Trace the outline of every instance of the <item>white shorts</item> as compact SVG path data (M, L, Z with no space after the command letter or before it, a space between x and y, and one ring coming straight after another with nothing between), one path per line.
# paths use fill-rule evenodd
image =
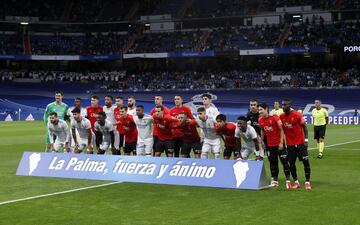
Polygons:
M137 156L141 156L147 154L145 155L150 155L152 154L152 150L154 141L152 137L145 139L138 138L137 142L136 151Z
M113 130L114 134L114 145L116 149L121 149L119 148L123 146L119 146L120 144L120 135L117 129L116 130L116 126L114 126L114 132Z
M107 138L103 136L103 140L99 147L100 149L104 151L108 150L111 146L111 139L109 138Z
M54 150L57 152L64 148L65 146L65 142L66 144L67 140L59 140L59 138L57 138L54 143L53 146Z
M241 157L243 160L247 160L249 158L250 154L251 154L256 150L253 148L243 147L240 151Z
M210 153L210 152L214 154L220 154L221 148L221 142L219 138L215 139L209 139L205 138L204 141L201 152L204 153Z

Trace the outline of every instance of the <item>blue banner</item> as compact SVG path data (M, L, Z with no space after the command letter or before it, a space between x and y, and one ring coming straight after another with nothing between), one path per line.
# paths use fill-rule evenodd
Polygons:
M196 52L188 51L176 51L172 52L169 52L169 57L175 57L173 58L182 57L211 57L215 56L215 52L213 51Z
M313 53L324 53L328 51L329 50L325 47L310 47L312 48L299 47L291 48L293 47L289 47L287 48L278 48L274 49L274 54L296 54Z
M263 161L220 160L204 159L148 157L123 156L101 155L77 154L46 153L24 152L17 171L17 175L26 176L34 176L102 180L162 184L226 188L258 190L267 187L266 174Z
M26 60L31 60L31 55L17 54L15 55L0 55L0 60L15 60L19 61Z

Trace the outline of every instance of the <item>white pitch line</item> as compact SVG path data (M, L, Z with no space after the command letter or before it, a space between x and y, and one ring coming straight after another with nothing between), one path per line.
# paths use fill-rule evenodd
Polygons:
M353 143L360 142L360 140L354 140L356 141L351 141L347 142L339 143L325 146L325 148L328 148L337 146L349 144ZM313 147L315 148L309 148L309 150L314 150L318 148Z
M46 194L38 195L24 198L20 199L11 200L2 202L0 202L0 205L3 205L17 202L29 200L35 199L52 196L75 192L85 190L97 188L108 186L115 184L121 183L123 182L113 182L109 183L103 184L91 186L80 188L74 189L58 192Z

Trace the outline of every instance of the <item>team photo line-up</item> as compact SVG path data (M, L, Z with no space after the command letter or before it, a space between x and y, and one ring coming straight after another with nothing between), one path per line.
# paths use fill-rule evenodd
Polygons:
M113 105L114 97L107 95L104 100L105 106L99 106L99 96L91 96L91 105L87 107L82 107L82 98L76 98L72 107L62 102L63 96L62 91L55 91L55 101L47 105L44 116L44 121L47 126L46 151L51 152L67 152L93 154L95 145L98 154L105 154L110 148L112 155L120 155L122 150L124 155L151 156L160 157L163 152L168 157L176 157L189 158L192 150L195 158L208 159L210 152L215 159L219 159L223 143L223 158L229 160L233 154L234 159L247 160L251 154L255 154L256 160L263 160L265 151L269 161L271 174L270 188L279 186L278 179L279 170L278 163L280 159L286 179L286 189L293 189L301 188L297 177L296 162L297 157L303 164L305 173L305 188L310 191L310 166L308 152L308 131L302 113L292 108L290 99L283 99L281 108L279 101L274 101L274 109L269 112L269 106L265 103L259 103L255 98L249 101L250 110L246 115L238 117L236 123L228 122L226 116L220 112L212 103L210 94L202 94L203 106L197 107L197 116L193 115L190 108L184 105L182 97L178 94L174 98L175 107L169 109L163 105L163 96L155 96L155 107L150 111L150 115L145 114L143 105L135 105L136 101L134 97L129 97L126 106L122 97L116 97ZM316 99L312 114L315 120L314 133L314 138L317 142L319 154L317 158L321 159L323 155L326 126L328 122L328 113L321 105L321 99ZM290 175L294 181L294 185L291 184Z

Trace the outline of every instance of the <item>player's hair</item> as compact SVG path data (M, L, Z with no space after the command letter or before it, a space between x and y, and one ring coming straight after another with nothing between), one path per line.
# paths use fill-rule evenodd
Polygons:
M98 115L104 117L106 120L106 116L107 117L105 112L101 111L97 113Z
M177 96L181 98L182 99L183 99L182 95L176 94L175 97L177 97Z
M249 103L250 102L258 102L258 100L256 99L250 99Z
M62 91L58 90L56 92L55 90L55 95L60 94L62 97L64 95Z
M212 96L210 95L211 94L206 93L202 94L201 98L202 97L203 99L205 97L211 100L212 98Z
M111 98L109 99L113 100L113 96L109 95L105 96L105 98Z
M57 117L59 115L55 112L52 112L48 115Z
M119 96L117 96L116 99L122 99L123 101L123 97Z
M200 112L206 112L206 111L205 107L199 107L197 110L198 114Z
M128 108L126 105L123 105L119 108L121 109L125 109L127 112Z
M80 111L81 112L79 108L75 108L70 112L75 113L79 113L80 115Z
M157 106L154 108L160 108L162 112L164 110L163 106Z
M227 118L226 117L224 114L219 114L216 118L216 120L224 121L225 122Z
M161 95L155 95L155 99L157 97L161 97L159 98L163 99L163 96Z
M134 99L135 101L135 97L133 96L131 96L127 99Z
M80 97L76 97L75 100L78 100L82 102L82 99Z
M92 94L91 99L94 99L99 100L99 97L95 95L93 95Z
M236 119L238 120L247 122L247 118L244 116L240 116Z
M276 102L279 103L281 102L279 100L275 100L274 103Z
M144 106L142 105L137 105L136 108L140 108L144 109Z
M321 104L321 99L319 98L315 98L315 101L319 101Z
M269 107L266 103L261 103L257 105L259 106L257 107L260 107L268 111Z
M283 99L284 102L288 102L291 103L291 100L288 98Z

